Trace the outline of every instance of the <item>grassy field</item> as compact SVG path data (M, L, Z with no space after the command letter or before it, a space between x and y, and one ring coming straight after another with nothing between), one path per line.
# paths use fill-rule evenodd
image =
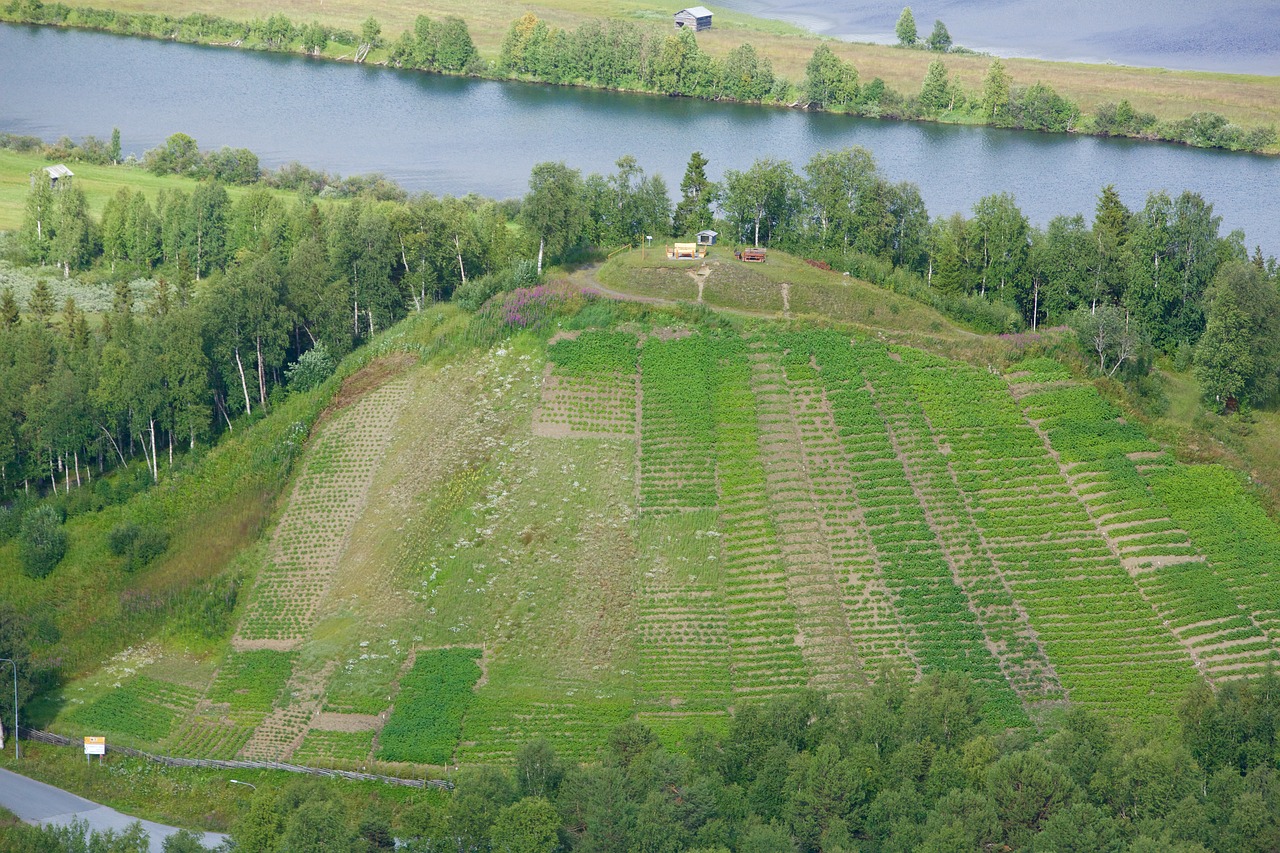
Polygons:
M185 635L159 632L76 678L39 709L44 724L71 737L90 731L169 754L285 760L398 773L507 761L521 744L545 736L567 758L594 759L612 725L637 717L673 746L697 729L724 730L733 707L810 686L834 693L857 691L888 668L909 673L964 672L980 685L987 717L1017 730L1051 719L1067 701L1140 722L1167 714L1197 676L1216 682L1260 673L1280 653L1280 527L1260 510L1244 480L1221 466L1180 464L1089 385L1049 358L1021 359L1014 344L980 338L897 296L773 252L765 266L713 265L699 283L673 264L625 255L605 269L605 286L653 296L715 302L740 312L732 319L690 309L591 307L553 336L523 332L479 346L440 343L467 318L445 308L390 332L386 347L453 354L380 362L318 423L266 528L235 540L234 566L250 580L230 640L193 648ZM159 584L189 571L173 560L138 580ZM249 432L269 434L287 413L277 413ZM36 589L2 590L30 604ZM831 311L857 326L801 313ZM103 643L78 645L84 663Z
M518 5L498 0L441 0L427 8L400 0L373 2L338 0L319 7L299 0L266 3L261 0L237 0L214 4L204 0L97 0L95 6L126 11L163 12L178 15L201 12L247 21L281 12L299 23L314 20L357 31L364 18L375 15L389 38L410 27L417 14L456 15L465 19L483 56L495 59L510 23L528 10L555 26L573 28L585 17L613 17L652 22L656 30L669 31L671 8L628 0L588 3L583 0L543 0L539 3ZM1043 81L1090 112L1099 103L1128 98L1136 108L1164 119L1182 118L1196 111L1213 110L1246 127L1280 123L1280 77L1177 71L1019 59L1005 63L1016 85ZM804 68L820 39L786 24L755 18L712 6L716 16L714 29L699 35L699 44L712 55L721 56L747 40L773 62L775 71L797 83L803 79ZM878 76L903 93L917 92L933 55L927 52L829 41L836 54L854 63L864 81ZM966 87L977 90L990 59L976 56L947 56L946 65Z
M143 169L120 166L99 166L85 163L71 162L69 166L75 174L74 182L84 191L92 213L99 218L106 203L120 188L125 187L135 192L143 192L154 202L155 196L163 190L179 190L189 193L198 186L197 180L171 175L157 176ZM0 149L0 231L18 229L22 224L26 199L30 189L30 173L51 164L41 156ZM234 200L250 191L247 187L227 186L228 195ZM283 196L293 197L291 193L273 190ZM107 128L104 135L111 131Z

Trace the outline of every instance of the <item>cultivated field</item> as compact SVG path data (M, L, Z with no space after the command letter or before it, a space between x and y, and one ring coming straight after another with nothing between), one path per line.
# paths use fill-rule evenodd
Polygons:
M636 716L671 744L698 728L722 729L735 706L810 686L834 694L855 692L888 673L964 672L981 686L986 715L1007 727L1033 727L1069 701L1140 722L1168 713L1199 674L1213 683L1262 673L1280 651L1280 530L1226 468L1180 465L1101 397L1049 358L1016 363L1005 375L856 333L763 322L719 331L638 323L557 334L549 345L527 335L441 362L384 364L318 426L266 547L232 646L211 665L184 667L160 654L124 661L65 691L72 699L53 727L76 735L88 729L173 754L273 759L388 769L506 761L521 743L544 736L568 758L592 759L612 725Z

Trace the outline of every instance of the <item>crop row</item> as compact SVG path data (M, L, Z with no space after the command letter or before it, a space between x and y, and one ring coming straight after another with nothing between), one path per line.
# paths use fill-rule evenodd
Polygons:
M848 471L860 501L874 505L863 512L863 523L871 541L885 585L894 598L896 609L909 635L912 649L923 670L967 672L986 691L986 712L1008 726L1027 722L1019 701L989 649L982 628L963 591L956 585L948 559L932 529L894 446L885 418L901 414L890 395L867 391L868 378L863 367L887 370L888 354L879 344L851 343L847 337L835 333L813 332L788 338L792 353L811 354L817 363L837 430L848 453ZM890 411L886 413L876 407L883 395Z
M635 374L637 358L637 336L628 333L599 330L584 330L577 337L559 340L547 348L547 358L555 363L557 373L566 376L591 376L621 374Z
M314 621L315 613L346 542L346 536L365 501L368 485L388 440L396 412L408 389L405 381L394 381L376 390L326 425L307 456L284 514L273 536L270 557L257 578L237 634L247 639L294 639L303 637Z
M641 417L640 504L645 511L714 506L716 502L714 418L711 409L713 385L710 345L704 335L670 340L649 339L640 354L642 397Z
M311 730L306 735L301 744L291 757L294 762L304 762L317 759L332 759L363 760L369 758L373 745L374 731L333 731Z
M1263 630L1242 610L1236 596L1188 541L1188 534L1173 521L1165 504L1150 491L1129 454L1142 453L1145 459L1159 456L1158 447L1119 423L1120 412L1099 397L1093 387L1078 387L1048 390L1025 398L1024 406L1038 417L1056 451L1062 442L1073 448L1089 447L1087 453L1074 452L1069 455L1082 460L1071 467L1070 476L1085 503L1119 555L1138 568L1133 572L1135 583L1174 635L1189 649L1208 675L1236 677L1261 671L1272 656L1272 645Z
M1153 490L1170 509L1173 519L1187 532L1198 549L1208 558L1214 575L1229 587L1274 643L1280 640L1280 528L1246 492L1239 476L1219 466L1178 466L1165 472L1153 474L1150 479Z
M464 721L459 756L459 762L495 763L508 762L520 746L544 738L562 758L574 761L595 761L610 732L634 715L634 705L629 697L596 697L589 685L557 691L560 695L552 697L546 690L508 685L500 691L487 687L479 692Z
M860 371L874 390L874 403L888 427L901 460L923 507L927 508L930 525L952 568L954 580L966 597L970 608L977 616L988 646L994 651L1002 673L1016 693L1027 703L1059 700L1066 697L1035 632L996 564L991 550L974 525L972 508L959 489L946 457L940 452L927 417L912 391L911 367L891 357L881 347L865 346L854 350ZM1006 716L1009 723L1024 724L1025 714L1009 705Z
M1194 676L1190 660L1158 618L1110 549L1082 503L1071 494L1069 482L998 376L913 351L903 350L898 354L912 369L911 382L941 446L948 448L947 460L993 557L1019 603L1025 608L1064 687L1073 700L1143 718L1171 705Z
M716 482L718 486L726 573L726 602L733 659L733 689L738 695L766 696L807 684L809 673L796 642L797 626L795 607L789 598L776 525L772 517L765 473L761 463L756 402L751 387L744 342L736 336L719 335L708 339L706 348L715 368L714 418Z

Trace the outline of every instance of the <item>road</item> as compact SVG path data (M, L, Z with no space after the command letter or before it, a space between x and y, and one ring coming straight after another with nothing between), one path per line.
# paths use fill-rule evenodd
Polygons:
M87 821L91 829L102 831L110 829L121 831L137 819L52 786L0 768L0 805L28 823L39 825L66 825L75 817ZM177 832L179 828L142 820L141 825L149 833L151 853L161 853L164 839ZM203 841L206 847L213 848L221 844L225 836L214 833L204 833Z

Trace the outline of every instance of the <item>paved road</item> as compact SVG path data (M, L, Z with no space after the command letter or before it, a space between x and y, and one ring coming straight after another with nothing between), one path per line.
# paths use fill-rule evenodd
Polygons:
M0 768L0 804L26 822L37 825L66 825L74 818L88 821L90 828L99 831L111 829L121 831L137 819L52 786ZM142 827L149 833L152 853L160 853L164 839L177 832L179 828L141 820ZM214 833L204 833L204 844L210 848L217 847L226 836Z

